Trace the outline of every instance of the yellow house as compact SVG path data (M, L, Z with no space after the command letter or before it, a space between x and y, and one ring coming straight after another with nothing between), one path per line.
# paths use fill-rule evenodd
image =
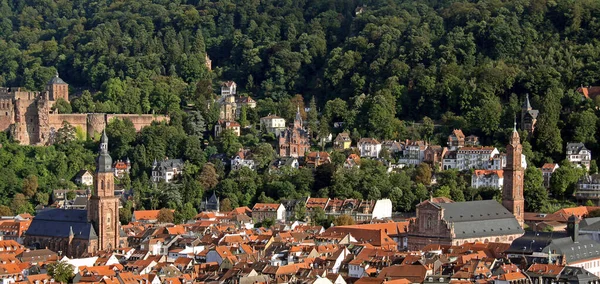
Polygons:
M348 133L344 132L340 133L339 133L334 141L334 148L338 150L343 150L348 149L351 147L351 143L352 141Z

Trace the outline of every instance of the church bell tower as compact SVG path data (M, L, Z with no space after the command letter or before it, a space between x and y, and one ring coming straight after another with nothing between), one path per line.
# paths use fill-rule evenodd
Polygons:
M114 196L114 171L112 167L112 159L108 152L108 139L105 132L103 132L100 145L99 154L96 165L96 170L94 178L94 189L88 202L88 221L91 222L98 235L98 250L111 250L119 247L120 228L119 219L119 202L118 198Z
M504 180L502 192L502 205L513 214L521 226L523 228L524 220L524 200L523 193L524 171L522 164L522 147L519 135L516 129L516 122L515 120L514 128L509 143L506 148L507 155L506 156L506 166L504 169Z

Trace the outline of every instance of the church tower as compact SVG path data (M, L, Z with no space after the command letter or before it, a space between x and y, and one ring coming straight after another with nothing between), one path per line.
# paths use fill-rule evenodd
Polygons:
M301 128L303 127L303 123L300 111L298 105L297 110L297 112L294 121L294 128L297 129Z
M522 166L522 146L520 143L520 138L516 128L516 122L515 120L514 128L509 143L506 148L507 155L506 156L506 166L504 169L504 180L502 192L502 203L504 207L513 213L519 223L523 228L524 220L524 203L523 192L524 170Z
M108 152L108 139L105 132L103 132L100 145L100 152L97 161L97 166L94 178L94 189L88 203L88 221L91 222L98 236L98 250L107 250L114 249L119 247L120 228L119 223L119 202L118 198L114 196L114 171L112 167L112 159Z
M537 117L539 113L539 111L538 110L534 110L531 105L529 99L529 94L526 94L526 97L524 102L522 106L521 115L521 129L527 131L530 136L533 132L534 132L537 121Z

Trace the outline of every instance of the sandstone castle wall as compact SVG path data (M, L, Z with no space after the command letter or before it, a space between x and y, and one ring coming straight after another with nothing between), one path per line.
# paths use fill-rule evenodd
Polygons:
M51 109L57 99L62 98L68 102L68 84L58 77L58 72L55 77L48 83L44 92L37 92L27 91L21 88L14 88L0 87L0 131L10 132L13 138L23 145L45 145L52 141L51 137L53 133L62 127L63 122L67 122L91 139L103 131L108 123L113 119L127 119L132 122L136 130L140 131L143 127L148 126L154 121L170 121L167 116L147 114L143 115L133 114L107 114L103 113L69 114L52 113Z

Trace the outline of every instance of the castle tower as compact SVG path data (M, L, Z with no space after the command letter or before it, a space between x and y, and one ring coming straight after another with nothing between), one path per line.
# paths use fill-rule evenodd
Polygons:
M522 227L524 223L524 205L523 190L524 170L522 166L522 146L520 143L520 138L516 128L516 122L515 120L514 128L509 143L506 148L506 158L507 162L504 171L504 182L502 192L502 203L504 207L514 214L515 217Z
M112 166L112 159L108 152L108 139L105 132L103 132L100 145L100 152L97 161L97 167L94 179L94 189L88 203L88 221L91 222L98 235L98 250L107 250L114 249L119 247L120 226L119 225L119 202L118 198L114 196L114 172Z
M66 101L69 102L68 91L68 84L60 78L58 72L57 72L53 78L47 83L46 89L49 93L49 99L52 101L56 101L57 99L61 98Z

